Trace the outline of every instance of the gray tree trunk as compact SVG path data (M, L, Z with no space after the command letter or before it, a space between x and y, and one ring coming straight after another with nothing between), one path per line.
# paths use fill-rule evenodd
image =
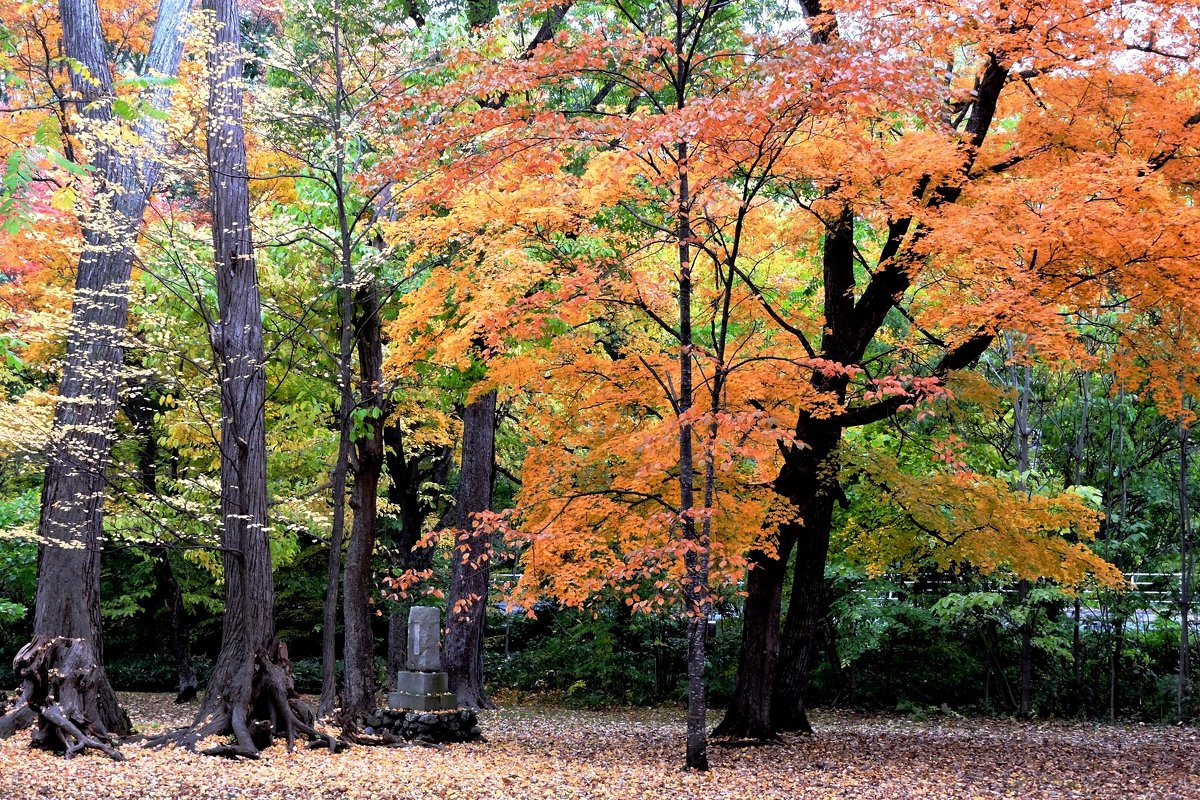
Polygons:
M1192 604L1194 559L1188 486L1189 458L1189 426L1181 421L1179 428L1179 467L1178 500L1180 512L1180 558L1181 562L1180 603L1181 624L1180 631L1177 691L1177 716L1181 721L1189 716L1189 698L1191 687L1190 652L1190 616Z

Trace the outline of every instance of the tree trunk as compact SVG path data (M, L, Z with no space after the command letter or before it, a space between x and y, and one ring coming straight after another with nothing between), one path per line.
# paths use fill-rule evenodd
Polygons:
M104 672L99 609L99 584L105 474L110 457L123 360L129 282L136 240L150 191L159 173L157 162L119 149L110 136L89 137L90 166L97 180L93 202L83 221L83 248L79 260L65 360L43 484L37 590L33 639L18 655L22 700L0 720L0 739L38 716L41 724L35 741L73 754L81 747L98 747L110 735L127 735L131 726ZM63 48L71 63L71 81L81 117L89 129L114 125L109 98L114 91L96 0L60 0ZM163 0L146 64L147 72L174 75L182 49L181 27L188 0ZM147 115L133 127L149 153L161 147L162 127ZM169 105L170 90L160 87L149 100L160 111Z
M833 495L827 488L821 487L815 492L804 526L798 531L792 589L788 610L781 637L780 651L771 704L771 719L776 730L813 733L805 709L805 697L818 641L818 632L828 608L824 575L831 531Z
M210 754L255 758L281 731L292 749L297 732L320 737L311 726L311 713L300 703L293 684L286 646L275 638L273 581L269 542L264 406L266 393L261 308L251 235L247 167L242 116L240 17L236 0L205 0L203 8L214 13L215 45L209 56L209 81L207 151L219 320L209 331L218 371L221 405L221 540L226 596L221 649L195 721L190 728L158 741L177 741L190 748L207 735L232 734L234 743L205 751Z
M355 440L354 483L351 505L354 511L353 528L347 553L344 574L344 611L345 627L343 697L343 722L357 726L356 721L376 709L375 647L373 627L376 606L371 601L373 593L372 564L378 525L378 489L384 461L383 428L387 412L382 383L383 350L378 286L371 280L356 292L355 340L359 358L359 407L367 412L362 430Z
M1033 651L1033 639L1037 609L1029 605L1030 583L1023 580L1018 583L1018 598L1024 609L1027 619L1020 625L1019 694L1017 717L1028 719L1032 714Z
M482 395L466 406L463 416L463 432L460 476L457 496L456 545L451 557L452 566L450 588L447 599L447 627L442 665L449 676L449 690L457 695L459 706L466 708L495 708L484 691L483 642L489 591L490 532L475 527L476 515L491 509L494 457L496 393L492 391Z
M198 679L192 661L190 650L190 631L183 602L182 591L175 577L166 547L159 546L152 549L153 571L156 578L158 591L162 597L167 614L171 649L176 665L178 684L176 703L185 703L195 698L198 690Z
M749 553L741 640L735 686L722 720L713 732L714 736L764 741L771 741L778 738L772 724L771 703L779 644L779 625L782 589L788 559L796 538L797 525L782 525L779 529L775 555L770 555L761 549Z
M1035 466L1035 431L1031 428L1032 378L1032 368L1027 363L1020 369L1016 362L1016 338L1012 333L1005 335L1005 341L1012 388L1015 394L1013 412L1013 437L1018 477L1016 489L1031 495L1033 487L1029 484L1028 474ZM1030 583L1026 580L1020 580L1017 585L1019 602L1026 617L1019 627L1020 643L1017 717L1028 718L1032 714L1033 646L1037 610L1029 606Z
M1179 467L1178 500L1180 512L1180 551L1181 569L1180 596L1180 630L1177 693L1177 717L1182 721L1190 717L1188 705L1191 684L1190 663L1190 614L1192 602L1193 550L1191 531L1191 516L1188 487L1189 456L1189 427L1182 421L1179 426Z
M1084 371L1080 373L1080 394L1081 408L1074 448L1071 481L1072 485L1082 485L1084 463L1088 442L1091 382L1091 373ZM1073 600L1071 657L1072 663L1072 681L1076 714L1086 714L1086 705L1083 694L1083 660L1081 626L1082 604L1080 596L1077 592Z
M349 410L344 397L339 412L339 444L331 481L332 519L326 575L326 589L323 603L322 626L322 687L318 705L317 716L324 719L331 715L337 702L337 682L336 675L338 607L345 522L345 504L349 449L351 445L349 435Z
M778 526L778 559L769 559L760 551L751 554L743 616L743 636L734 693L715 735L764 741L775 741L781 722L787 730L806 730L803 696L807 688L808 666L823 610L824 561L828 546L833 489L823 487L823 481L834 480L830 458L840 441L841 429L809 418L804 424L802 438L809 447L788 449L775 489L793 503L795 521ZM789 640L785 646L779 628L782 589L788 560L794 548L798 558L786 630ZM777 700L785 704L779 712L773 708Z
M168 548L160 543L148 549L156 581L156 592L166 610L171 649L176 665L178 684L176 703L188 702L197 696L198 680L192 662L190 651L190 631L183 603L182 591L175 577L170 561ZM143 494L153 497L158 495L157 474L158 447L153 428L154 412L150 397L150 387L143 381L134 382L130 380L129 395L124 410L142 444L138 456L138 481Z
M687 142L680 142L676 147L676 166L679 172L677 226L679 334L679 384L676 410L679 417L678 448L678 480L680 491L679 509L681 537L685 545L683 582L687 628L688 702L686 720L686 768L708 771L706 718L705 649L709 603L707 579L709 558L705 540L698 535L695 519L693 429L688 417L693 407L692 345L693 337L691 314L692 277L691 250L691 202ZM685 69L682 33L682 3L676 6L677 88L677 107L682 110L685 104ZM705 533L710 529L707 519L704 525Z

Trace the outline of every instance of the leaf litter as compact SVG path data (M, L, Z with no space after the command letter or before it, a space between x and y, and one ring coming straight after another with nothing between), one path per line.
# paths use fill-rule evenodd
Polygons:
M0 743L0 799L143 800L329 799L334 800L524 800L528 798L610 800L676 799L759 800L1026 798L1097 798L1163 800L1200 797L1200 733L1194 728L947 718L922 721L840 712L814 714L815 736L786 736L781 746L711 748L709 774L682 772L684 736L682 713L674 710L600 712L519 706L483 715L486 743L430 748L393 749L357 747L340 754L298 748L292 755L276 743L257 761L231 761L192 754L178 749L150 750L128 742L122 749L128 760L120 764L100 755L83 755L67 761L53 754L29 749L28 732ZM122 696L140 730L152 732L189 722L196 705L173 706L168 695L128 694Z

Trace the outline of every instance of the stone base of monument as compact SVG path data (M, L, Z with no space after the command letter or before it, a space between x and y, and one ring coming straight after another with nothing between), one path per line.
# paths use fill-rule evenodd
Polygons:
M477 711L467 709L458 709L439 711L425 711L389 708L381 710L366 719L365 733L381 735L387 733L405 740L433 744L474 742L482 739L482 733L478 723Z
M391 707L399 709L426 711L450 710L457 707L456 696L448 691L448 675L444 672L424 672L407 670L397 673L396 690L388 695L388 702Z

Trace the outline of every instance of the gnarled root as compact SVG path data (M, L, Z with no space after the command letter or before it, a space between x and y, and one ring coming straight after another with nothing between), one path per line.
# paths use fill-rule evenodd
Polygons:
M106 718L115 718L121 729L115 733L128 733L129 720L116 705L91 646L86 640L60 637L36 637L20 650L14 660L14 670L22 681L20 696L14 705L0 720L0 738L6 738L18 730L36 723L31 745L63 753L68 758L86 749L96 749L117 760L123 759L105 722Z
M300 699L295 689L286 647L282 642L276 641L262 651L222 670L220 664L207 688L196 721L191 727L147 739L147 746L158 747L174 744L194 751L201 740L211 736L232 736L232 742L204 749L201 754L237 758L255 759L279 736L285 737L289 753L294 749L297 736L303 736L337 753L346 748L346 743L314 728L312 713Z

